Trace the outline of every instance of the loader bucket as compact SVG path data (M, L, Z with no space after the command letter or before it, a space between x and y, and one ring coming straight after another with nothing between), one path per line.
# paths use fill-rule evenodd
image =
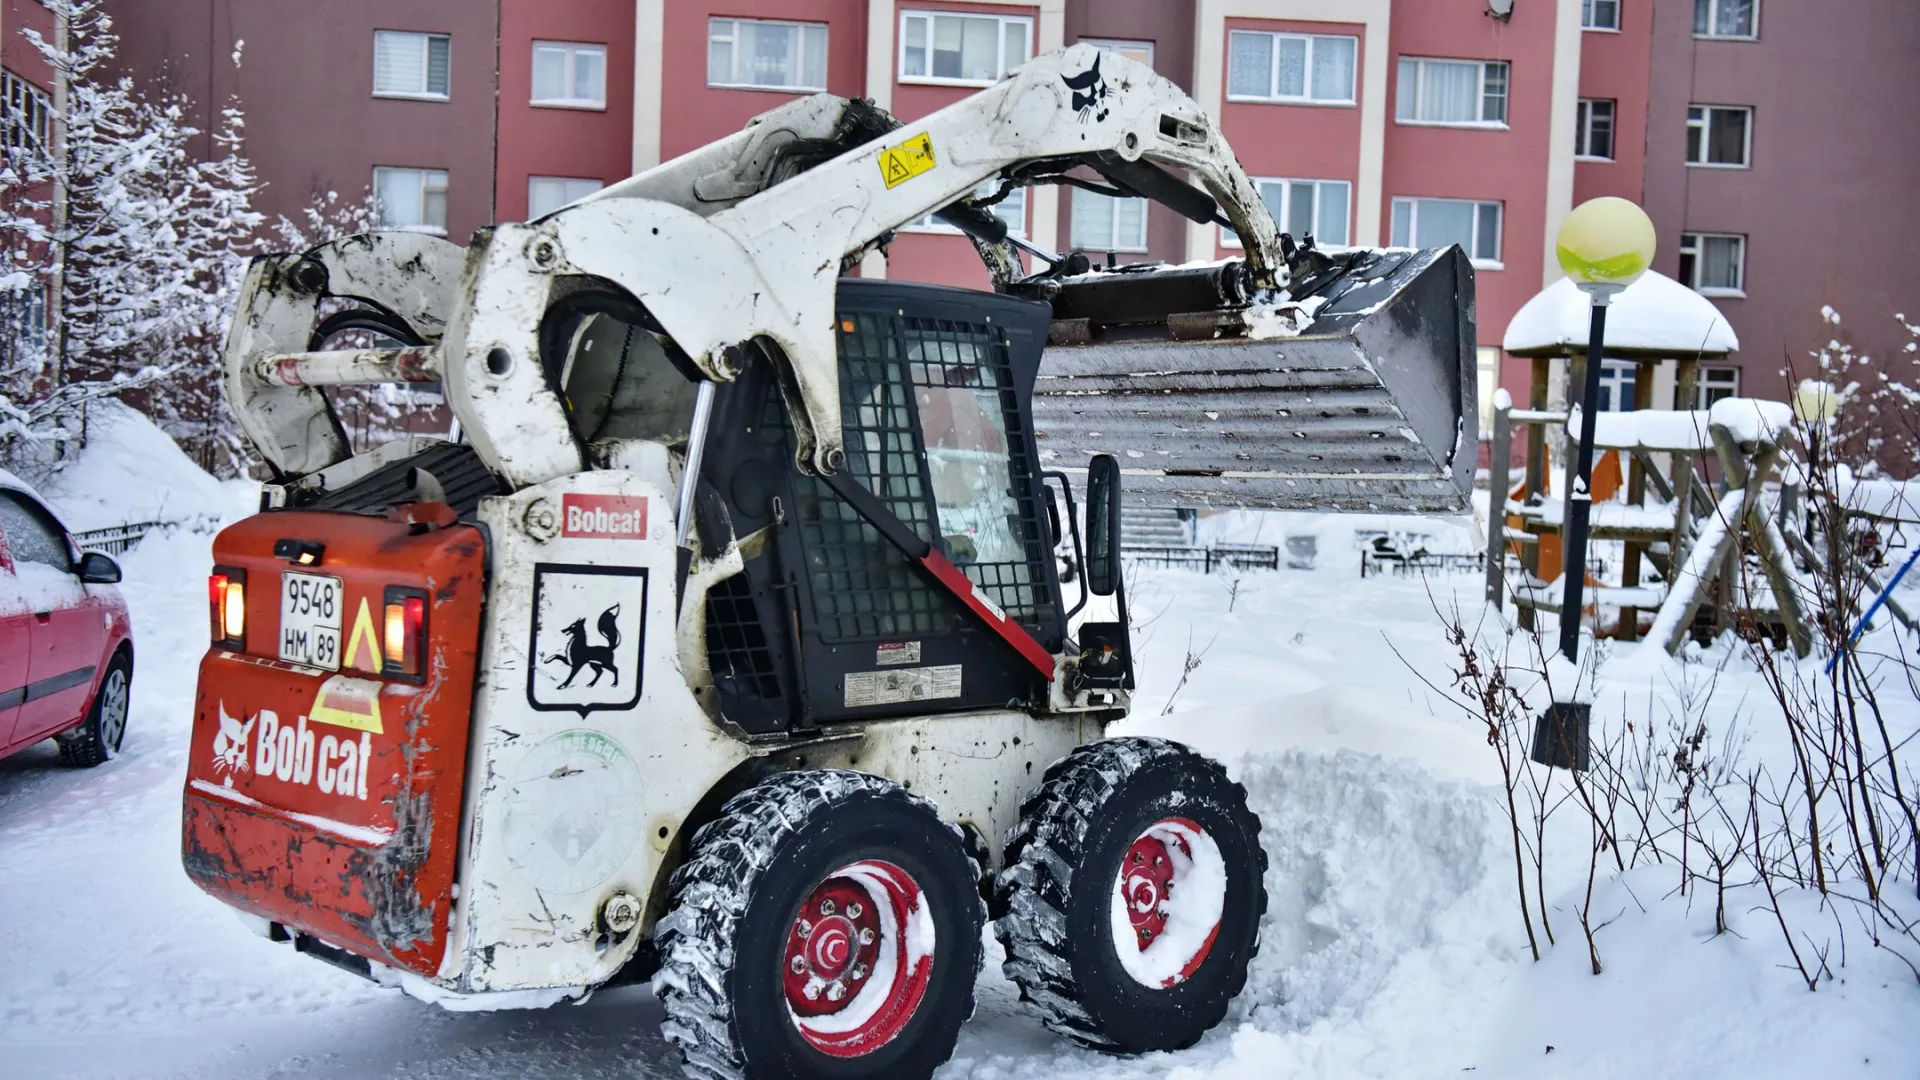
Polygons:
M1054 299L1055 321L1034 392L1035 423L1042 456L1053 468L1101 453L1115 454L1128 478L1128 503L1151 507L1225 507L1413 513L1459 513L1469 505L1477 443L1473 274L1469 262L1457 248L1346 252L1328 269L1294 286L1323 302L1298 336L1256 338L1262 321L1243 306L1179 311L1190 304L1233 304L1237 290L1230 274L1208 278L1215 268L1179 268L1130 274L1103 274L1085 289L1071 283ZM1143 317L1128 316L1168 304L1175 310Z

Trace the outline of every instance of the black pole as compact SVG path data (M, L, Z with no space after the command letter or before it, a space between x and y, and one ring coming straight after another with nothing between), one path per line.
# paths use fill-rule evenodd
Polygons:
M1597 423L1596 408L1604 347L1604 332L1608 295L1596 295L1591 310L1590 332L1583 392L1580 401L1582 424L1577 453L1569 463L1567 493L1564 503L1565 544L1565 565L1560 620L1560 650L1567 659L1577 661L1582 610L1591 507L1590 489Z

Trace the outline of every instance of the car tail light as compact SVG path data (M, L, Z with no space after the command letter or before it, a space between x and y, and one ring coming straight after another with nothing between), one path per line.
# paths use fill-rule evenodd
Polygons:
M422 677L426 643L427 596L418 590L390 587L384 593L383 644L383 674L391 676Z
M245 571L217 566L209 579L210 629L212 640L217 644L236 649L243 648L245 640Z

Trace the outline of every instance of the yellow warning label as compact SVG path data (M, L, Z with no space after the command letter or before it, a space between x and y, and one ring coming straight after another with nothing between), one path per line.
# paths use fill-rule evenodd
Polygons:
M922 133L897 146L883 150L877 160L887 188L891 189L908 180L934 169L937 164L930 135Z
M367 599L363 595L355 620L348 647L344 658L346 667L379 674L382 669L379 640L376 634Z
M378 681L335 675L323 683L309 714L312 721L383 735L379 696L381 685Z

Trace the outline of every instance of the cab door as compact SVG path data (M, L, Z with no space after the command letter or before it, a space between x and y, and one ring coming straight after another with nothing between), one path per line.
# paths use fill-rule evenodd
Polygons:
M13 748L17 724L28 678L28 662L30 654L33 618L27 606L9 554L4 522L0 522L0 755Z
M106 634L105 613L90 600L75 571L65 531L43 508L16 492L0 491L0 527L6 531L15 574L31 624L25 693L14 728L14 742L43 739L80 720L88 704Z

